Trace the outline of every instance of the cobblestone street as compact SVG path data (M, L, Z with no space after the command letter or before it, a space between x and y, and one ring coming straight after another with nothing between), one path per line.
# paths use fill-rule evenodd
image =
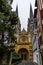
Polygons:
M20 63L17 65L39 65L37 63L33 62L32 62L25 61Z

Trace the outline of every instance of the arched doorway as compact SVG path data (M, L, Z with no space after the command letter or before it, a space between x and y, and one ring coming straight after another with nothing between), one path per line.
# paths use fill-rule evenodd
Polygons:
M27 50L24 48L23 48L19 50L18 53L20 56L22 60L28 60L29 55Z

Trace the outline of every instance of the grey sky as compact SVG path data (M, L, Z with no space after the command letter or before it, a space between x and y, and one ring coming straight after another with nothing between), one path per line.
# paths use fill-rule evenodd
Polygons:
M13 9L15 12L17 3L18 5L18 10L19 16L21 23L21 29L25 28L26 30L27 28L27 24L28 22L27 21L29 17L30 7L30 2L31 2L33 10L34 10L34 6L35 0L14 0L12 4Z

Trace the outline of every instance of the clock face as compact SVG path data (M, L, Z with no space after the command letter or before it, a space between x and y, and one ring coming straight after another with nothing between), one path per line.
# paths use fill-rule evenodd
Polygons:
M25 36L22 36L22 41L25 42L26 38Z

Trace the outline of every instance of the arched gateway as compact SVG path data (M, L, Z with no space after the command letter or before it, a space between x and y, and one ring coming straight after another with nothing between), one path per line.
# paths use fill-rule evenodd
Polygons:
M26 48L21 48L18 52L18 53L22 60L28 60L29 59L29 55L28 50L24 49Z
M16 34L17 38L17 42L18 42L15 47L14 50L15 48L16 53L17 53L21 56L22 60L30 60L28 61L33 60L33 59L32 46L31 38L28 33L29 32L27 32L23 29L18 36Z

